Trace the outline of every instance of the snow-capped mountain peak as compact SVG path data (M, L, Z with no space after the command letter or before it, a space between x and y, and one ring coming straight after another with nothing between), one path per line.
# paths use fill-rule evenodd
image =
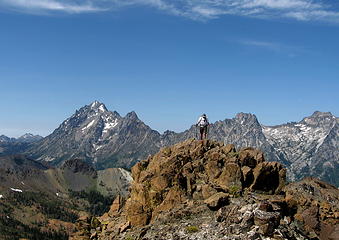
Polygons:
M95 102L94 100L94 102L90 104L90 108L95 111L105 112L108 111L105 105L102 103L96 100Z
M156 152L162 147L168 146L181 141L198 136L198 130L193 126L182 133L168 132L161 134L153 130L143 123L134 112L129 113L123 118L116 112L98 110L103 104L97 102L93 103L79 109L57 129L50 135L45 138L30 150L29 155L40 160L53 161L57 164L65 160L77 157L95 163L97 167L102 168L117 166L130 167L138 160L145 159L148 155ZM221 141L226 144L230 143L235 144L236 148L251 147L259 148L264 151L266 160L271 161L280 161L287 167L290 179L295 180L307 176L319 176L324 180L339 185L335 177L339 162L338 144L339 140L339 123L337 118L328 113L315 112L312 116L307 117L300 121L274 126L261 126L254 114L242 113L237 114L235 118L218 121L210 125L208 135L210 139Z
M42 143L36 148L32 148L31 155L40 160L50 161L54 161L60 158L65 159L79 158L88 160L101 166L105 165L107 161L114 159L116 162L109 163L109 166L129 166L133 163L146 157L157 150L158 142L151 142L151 139L156 139L160 134L154 131L139 120L135 112L128 113L125 117L121 117L116 111L112 112L107 110L104 104L94 100L94 102L79 109L72 116L66 120L50 135L46 137Z

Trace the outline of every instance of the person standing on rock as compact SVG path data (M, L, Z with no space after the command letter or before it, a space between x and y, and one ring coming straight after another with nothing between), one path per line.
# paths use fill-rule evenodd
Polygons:
M196 125L197 126L199 127L200 131L200 140L206 139L207 137L207 132L209 124L208 118L207 118L206 114L202 114L204 115L200 116Z

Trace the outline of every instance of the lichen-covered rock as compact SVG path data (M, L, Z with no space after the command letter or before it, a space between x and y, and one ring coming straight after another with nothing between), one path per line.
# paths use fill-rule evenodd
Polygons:
M329 239L336 235L339 239L338 231L337 231L339 224L339 197L338 188L314 178L305 178L305 180L287 185L284 189L286 193L285 200L289 208L295 211L295 218L303 225L306 232L320 236L321 239Z
M228 204L229 196L228 194L220 192L218 192L210 197L204 201L211 210L217 210L224 206Z
M272 236L275 229L279 226L281 217L279 212L268 212L257 209L254 213L254 224L258 226L261 233L265 236Z

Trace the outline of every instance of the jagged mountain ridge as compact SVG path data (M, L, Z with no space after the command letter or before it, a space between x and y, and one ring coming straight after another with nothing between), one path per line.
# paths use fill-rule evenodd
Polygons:
M43 137L39 135L34 135L30 133L27 133L17 138L11 138L4 135L1 135L0 138L0 143L11 142L33 142L38 141L42 139L43 139Z
M339 184L339 177L335 170L339 168L339 144L338 119L330 113L324 113L316 111L312 116L304 118L303 121L275 126L267 126L261 125L254 114L241 113L237 114L235 118L216 122L210 125L209 138L226 143L233 143L238 148L249 147L247 146L258 148L265 152L266 159L270 161L278 161L284 164L288 169L288 176L290 180L297 180L307 176L315 176L338 186ZM168 131L162 136L164 145L169 145L195 136L197 131L193 125L189 130L179 134Z
M55 163L60 163L68 159L75 158L81 158L94 163L97 168L118 167L132 167L136 162L145 158L150 154L156 151L161 147L158 141L160 134L149 127L139 120L135 112L128 113L125 117L121 117L117 112L108 111L104 104L96 101L91 104L85 106L78 110L69 118L62 123L53 133L31 147L28 153L30 156L39 160L52 161Z
M39 160L51 161L57 164L71 158L81 158L94 163L97 168L118 167L131 167L137 162L156 152L162 147L168 146L197 136L197 130L194 125L189 129L178 134L172 131L167 131L161 134L153 130L139 119L134 111L122 117L116 112L108 111L104 104L96 101L78 110L75 114L66 120L50 135L33 145L28 152L30 156ZM277 126L262 126L254 114L242 113L237 114L234 118L222 120L211 124L209 131L209 138L226 143L233 143L237 148L250 147L258 148L265 152L265 156L268 161L278 161L284 164L288 169L288 178L294 181L305 176L315 176L339 186L338 177L336 171L339 162L338 155L338 118L329 113L315 112L312 116L308 117L297 123L290 123Z
M281 160L278 155L274 148L270 145L265 136L262 130L262 127L254 114L242 113L238 113L235 118L218 121L210 125L208 137L213 140L224 142L225 144L230 143L234 144L238 148L250 147L254 147L259 148L265 152L267 158L271 161L277 161ZM191 126L189 130L184 131L183 133L165 132L163 136L163 142L165 146L167 146L184 140L190 138L196 137L198 131L195 126Z
M30 133L27 133L17 138L11 138L4 135L0 135L0 156L3 155L7 155L14 154L20 152L26 151L30 146L33 143L39 141L43 139L43 137L39 135L34 135Z
M339 183L338 175L335 170L339 168L339 137L338 126L339 120L329 112L322 113L317 111L312 116L304 118L302 121L296 123L292 123L271 127L263 126L263 131L268 141L277 151L280 159L287 161L289 168L289 175L290 179L295 180L308 175L316 176L324 180L338 185Z

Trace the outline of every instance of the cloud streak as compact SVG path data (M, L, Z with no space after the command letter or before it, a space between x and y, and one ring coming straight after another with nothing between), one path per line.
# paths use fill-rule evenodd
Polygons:
M246 46L251 47L258 48L277 53L289 56L290 57L296 57L300 55L305 55L303 54L311 55L315 54L315 52L305 48L301 46L293 46L278 42L267 41L255 40L248 39L244 40L245 39L239 40L237 40L233 39L235 40L229 40L229 41Z
M53 0L0 0L0 6L6 7L10 9L24 11L28 13L34 13L50 11L59 12L76 13L95 12L104 10L104 9L97 7L91 2L83 4L79 4L73 1L68 1L69 3L63 1Z
M34 10L43 11L52 11L74 13L94 12L106 10L114 10L128 6L141 6L152 7L176 16L180 16L202 21L217 18L223 15L231 15L252 17L259 18L281 18L292 19L300 21L323 21L339 23L339 11L338 4L322 0L81 0L0 0L0 7L8 7L16 9L30 11Z

